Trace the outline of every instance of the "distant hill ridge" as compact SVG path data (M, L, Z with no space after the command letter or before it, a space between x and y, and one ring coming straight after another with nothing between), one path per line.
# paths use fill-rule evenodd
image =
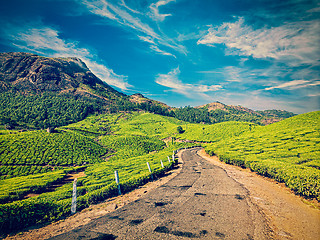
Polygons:
M102 81L92 73L81 59L72 57L64 58L52 58L44 57L29 53L17 52L12 52L8 53L0 53L0 90L5 91L11 89L24 93L29 92L43 92L47 91L60 92L71 92L77 90L80 92L84 92L91 93L85 88L83 88L82 84L92 87L99 85L104 88L105 91L111 92L117 95L123 95Z
M255 111L251 109L239 105L237 106L231 105L227 105L217 101L212 103L207 104L195 107L197 109L205 109L209 112L214 113L218 113L221 111L225 111L224 115L227 115L241 113L248 115L257 116L255 117L261 118L261 123L264 125L270 124L276 122L277 122L286 118L296 115L292 113L284 110L271 110Z
M245 107L240 106L228 105L222 103L217 101L218 102L215 102L199 106L195 107L196 108L205 108L209 110L207 111L213 111L218 109L226 111L228 111L228 107L231 108L241 111L242 111L254 114L256 113L255 111Z
M159 101L153 100L148 98L144 96L140 93L138 93L130 95L129 100L133 103L147 103L155 105L158 105L164 107L166 109L170 110L174 109L166 104Z
M0 100L3 104L0 108L0 124L35 126L37 129L53 125L58 126L81 120L91 113L130 111L142 110L162 115L171 116L186 121L200 123L214 123L233 120L253 122L264 125L295 115L286 111L273 110L263 111L254 111L245 107L228 105L218 102L211 103L197 107L174 108L166 104L146 97L139 93L129 96L114 89L93 74L81 59L72 57L64 58L60 57L56 58L45 57L30 53L16 52L0 53Z

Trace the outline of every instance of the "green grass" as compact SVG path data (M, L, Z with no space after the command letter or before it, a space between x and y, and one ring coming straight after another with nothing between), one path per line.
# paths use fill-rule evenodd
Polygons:
M229 122L219 123L211 125L197 124L186 124L182 126L185 131L183 134L178 134L176 138L182 139L186 139L195 141L208 142L214 142L219 141L225 138L233 138L238 136L244 133L252 131L259 126L253 123L239 122L233 122Z
M284 182L287 186L298 194L308 198L313 198L320 200L320 126L320 111L300 115L263 127L256 127L252 132L245 132L237 137L228 137L207 146L206 151L211 155L215 154L219 156L222 161L236 165L246 167L260 174L274 179L280 182Z
M31 193L37 193L42 191L52 183L57 181L63 178L66 174L66 172L62 170L56 171L43 174L35 174L27 176L21 177L17 177L0 181L0 203L6 203L17 200L21 200L26 194Z
M138 135L106 135L99 138L99 142L104 146L112 151L117 153L111 158L129 158L146 154L150 152L162 150L166 146L164 142L155 137L150 137ZM111 157L113 154L111 152Z
M32 131L20 133L0 135L0 167L1 179L5 178L28 175L51 170L59 168L59 166L78 166L87 163L92 163L101 162L101 156L107 153L107 150L92 140L78 133L69 131L65 132L63 131L56 133L48 133L45 131Z
M252 123L238 122L228 122L211 125L201 124L191 124L173 118L147 113L139 113L135 112L98 115L93 115L80 122L59 128L57 133L48 133L44 131L37 131L17 133L4 132L0 137L0 173L10 179L0 180L1 201L0 208L0 230L17 229L37 223L56 220L70 214L72 183L65 184L52 192L46 192L34 197L21 200L26 194L40 192L49 185L65 176L69 166L84 166L86 176L78 179L78 210L113 196L117 195L117 187L114 180L114 170L119 172L122 191L126 192L149 181L151 177L146 162L150 163L154 175L160 176L173 164L168 162L167 157L172 155L172 151L179 148L192 145L192 143L164 143L161 139L169 137L203 142L207 142L206 151L210 154L216 154L225 162L248 168L261 174L275 179L280 182L284 182L297 193L306 197L319 199L320 156L319 141L320 112L299 115L277 123L262 127ZM179 125L185 130L181 135L177 131ZM20 176L24 173L33 174L29 176ZM51 171L48 173L38 173L42 171ZM161 167L160 160L166 165ZM85 161L90 164L83 165Z
M89 167L85 170L86 176L78 179L77 193L78 197L77 204L77 209L80 210L87 207L91 204L97 203L107 198L117 195L117 188L114 178L114 171L118 170L120 179L121 189L123 193L131 190L149 181L152 177L160 176L172 166L172 162L168 163L167 156L171 156L173 150L184 146L187 144L176 144L160 151L131 158L120 158L96 164ZM72 191L72 183L70 183L58 188L53 192L44 193L36 197L4 204L0 204L0 231L6 231L16 229L38 223L57 220L62 217L70 214ZM24 182L28 177L21 177L18 182ZM153 173L150 173L147 166L148 161ZM45 183L44 176L37 176L41 178L41 182ZM163 160L164 168L162 168L160 160ZM33 185L27 183L30 189ZM52 178L60 174L56 173L57 175L53 174ZM8 195L12 194L9 189ZM36 183L34 187L39 187ZM9 180L18 179L14 178Z
M34 174L29 176L13 177L22 174L15 171L11 178L0 181L0 189L3 193L0 197L1 202L0 207L0 231L16 229L37 223L56 220L70 214L72 183L65 184L52 192L41 192L48 186L65 176L68 165L77 166L82 165L86 160L87 164L85 172L86 176L78 179L78 210L82 209L109 197L117 195L117 188L114 178L114 171L118 169L122 191L126 192L149 181L151 176L146 163L149 162L153 172L153 176L159 176L169 169L173 164L168 162L167 157L172 155L174 150L191 144L177 143L168 146L158 138L176 131L177 123L181 121L152 114L121 113L107 115L91 116L80 122L59 128L57 133L48 133L44 131L38 131L1 135L2 165L8 167L18 168L52 167L64 169L43 174ZM28 193L41 193L40 195L26 199L22 199ZM135 126L144 125L137 130ZM160 160L165 164L163 169ZM27 172L32 173L32 171L23 169Z
M115 133L120 135L123 134L132 134L137 135L154 136L160 138L164 138L172 135L177 133L177 129L176 129L178 125L185 124L185 122L178 120L174 118L153 114L148 113L138 114L136 113L119 119L119 122L112 128Z

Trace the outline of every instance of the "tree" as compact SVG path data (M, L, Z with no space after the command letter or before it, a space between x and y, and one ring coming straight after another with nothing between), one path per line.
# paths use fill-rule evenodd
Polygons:
M178 126L177 129L178 133L180 134L184 132L183 128L180 126Z

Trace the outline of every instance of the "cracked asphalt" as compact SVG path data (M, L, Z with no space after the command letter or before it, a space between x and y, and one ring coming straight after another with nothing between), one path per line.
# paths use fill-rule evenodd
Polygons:
M71 231L51 238L55 240L82 239L98 239L102 240L113 239L167 239L265 239L272 239L273 235L261 212L250 200L248 190L229 176L222 168L216 166L202 158L196 153L202 148L195 148L182 151L181 156L183 163L181 172L167 183L151 191L143 197L87 224Z

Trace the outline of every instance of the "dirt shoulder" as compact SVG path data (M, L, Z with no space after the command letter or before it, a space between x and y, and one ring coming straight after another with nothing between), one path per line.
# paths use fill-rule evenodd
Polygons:
M313 203L293 194L288 188L281 184L252 172L248 169L244 169L223 163L216 156L210 157L203 149L197 152L202 157L214 164L224 169L228 175L244 186L250 193L251 201L259 207L266 217L269 224L278 239L311 239L315 240L320 238L320 210L312 206L312 204L319 206L319 203Z
M18 240L22 240L47 239L51 237L56 236L60 234L68 232L73 229L88 224L89 222L126 205L140 198L152 190L166 183L180 173L182 163L181 158L181 154L183 151L178 152L178 167L175 168L166 173L164 177L148 183L143 186L128 193L120 196L108 199L104 202L99 204L93 205L65 219L55 222L43 227L39 226L32 228L26 230L15 235L6 237L5 240L13 239Z

